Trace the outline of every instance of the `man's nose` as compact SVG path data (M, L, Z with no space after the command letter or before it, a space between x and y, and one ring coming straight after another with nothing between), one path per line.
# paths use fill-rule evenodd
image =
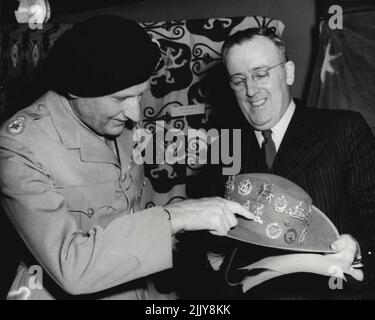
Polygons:
M252 77L248 77L246 80L246 94L251 97L255 95L259 90L259 88L255 82Z
M128 99L126 104L124 105L124 109L123 111L126 117L136 122L139 122L141 118L141 110L140 99L137 97L133 97L129 99Z

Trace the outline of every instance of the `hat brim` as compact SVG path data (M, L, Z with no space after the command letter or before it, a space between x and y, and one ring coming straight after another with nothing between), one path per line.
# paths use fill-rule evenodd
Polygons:
M264 232L260 232L258 223L238 216L238 225L228 233L227 237L241 241L257 245L291 251L302 252L327 253L331 253L335 252L330 247L332 243L338 239L339 234L335 226L323 212L314 206L312 206L312 212L308 230L305 239L302 244L289 244L279 239L275 240L267 237Z

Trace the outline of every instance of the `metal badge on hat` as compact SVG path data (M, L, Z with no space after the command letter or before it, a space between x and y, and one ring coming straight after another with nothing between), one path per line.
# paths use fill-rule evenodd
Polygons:
M238 202L255 215L255 219L251 220L239 217L237 226L229 232L228 236L238 240L258 245L294 251L313 252L332 252L330 246L339 236L337 229L325 214L313 205L310 196L302 189L294 183L279 176L268 174L242 174L229 177L226 186L226 193L225 198Z

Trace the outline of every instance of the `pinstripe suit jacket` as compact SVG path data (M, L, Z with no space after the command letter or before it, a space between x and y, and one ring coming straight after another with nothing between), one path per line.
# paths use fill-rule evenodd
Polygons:
M375 268L375 138L362 116L357 112L307 108L297 104L296 110L286 132L270 171L266 167L262 153L252 128L247 124L242 127L241 173L262 172L269 172L291 180L308 192L312 199L314 205L321 209L332 221L338 229L340 234L349 233L357 239L360 245L364 261L365 281L359 284L349 279L342 290L331 291L328 286L328 278L309 274L297 274L284 276L265 283L251 290L247 297L260 298L343 298L349 296L364 297L365 292L374 294L375 290L374 276ZM247 265L266 256L284 254L284 251L239 243L239 250L236 256L236 265ZM215 193L221 195L226 177L220 177L220 182L215 184L216 188ZM239 298L238 294L232 297L233 289L229 289L224 298Z

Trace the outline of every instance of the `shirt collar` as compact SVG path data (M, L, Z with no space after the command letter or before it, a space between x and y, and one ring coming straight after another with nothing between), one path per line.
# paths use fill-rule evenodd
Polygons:
M296 106L292 98L291 101L287 109L282 117L279 121L275 126L271 128L272 132L272 138L275 144L276 150L277 152L279 148L286 131L288 127L295 110ZM262 143L264 139L261 132L262 131L254 130L256 137L260 147L262 146Z

